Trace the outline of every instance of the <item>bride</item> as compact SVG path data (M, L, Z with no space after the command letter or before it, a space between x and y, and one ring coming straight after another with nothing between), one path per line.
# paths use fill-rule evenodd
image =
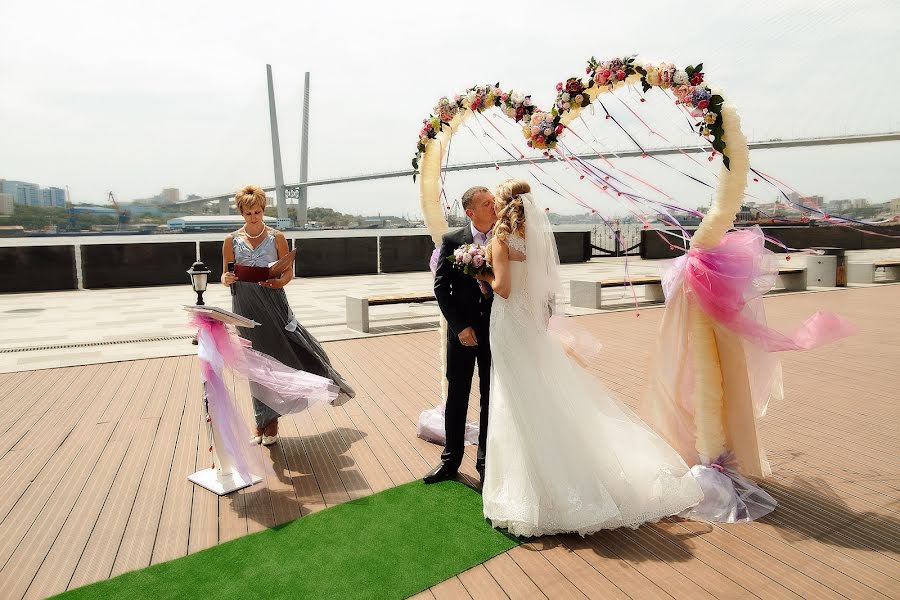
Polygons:
M678 513L699 503L703 494L680 456L569 355L572 349L564 346L550 331L560 317L551 318L554 298L561 286L557 248L547 215L535 205L527 181L511 180L501 184L496 194L497 222L488 252L494 275L483 276L495 292L490 328L493 364L483 499L484 514L494 525L518 536L536 536L575 531L584 536L602 529L633 527Z

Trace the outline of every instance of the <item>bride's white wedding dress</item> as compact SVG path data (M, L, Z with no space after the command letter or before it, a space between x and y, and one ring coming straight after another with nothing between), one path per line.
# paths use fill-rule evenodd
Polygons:
M558 276L558 258L548 222L526 194L526 236L545 256L536 257L543 264L528 266L529 250L523 237L512 236L507 240L510 248L528 256L525 261L511 261L512 289L508 299L494 296L490 327L493 369L483 499L485 516L495 525L519 536L536 536L565 532L592 533L602 529L637 526L680 512L699 503L703 493L678 454L625 406L615 400L603 384L570 359L560 341L547 332L546 292L551 291L547 281L528 281L529 276L551 279Z

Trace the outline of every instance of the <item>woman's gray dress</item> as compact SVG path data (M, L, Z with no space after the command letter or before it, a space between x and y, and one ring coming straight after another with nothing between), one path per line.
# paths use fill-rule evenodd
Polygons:
M232 286L232 311L262 324L252 329L238 328L240 335L251 342L254 349L276 359L289 367L331 379L348 396L353 397L356 393L346 380L335 370L322 346L295 318L283 289L269 289L256 283L236 281ZM244 239L236 235L232 238L236 264L257 267L266 267L278 259L274 235L269 234L256 248L252 248ZM251 382L255 420L257 428L262 428L281 415L258 400Z

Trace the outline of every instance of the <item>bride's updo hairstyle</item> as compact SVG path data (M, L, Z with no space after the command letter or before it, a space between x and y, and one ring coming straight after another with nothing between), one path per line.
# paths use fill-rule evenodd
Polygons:
M265 193L259 186L253 185L247 185L238 192L235 197L235 205L239 213L243 215L247 211L249 211L258 206L261 210L265 210L267 203L267 198Z
M499 184L495 194L495 208L497 216L497 222L495 226L493 235L504 242L510 234L517 233L521 235L525 220L524 207L521 195L532 192L528 181L517 179L511 179Z

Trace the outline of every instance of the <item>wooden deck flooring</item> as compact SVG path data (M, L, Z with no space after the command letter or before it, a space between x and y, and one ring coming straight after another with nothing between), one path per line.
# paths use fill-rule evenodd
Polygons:
M326 344L330 355L360 394L341 407L318 407L303 415L283 420L280 443L262 451L274 460L277 478L220 499L189 482L185 476L210 462L206 431L200 415L200 387L195 357L176 357L0 375L0 598L38 598L173 558L418 478L439 460L440 448L414 437L418 413L440 401L436 331ZM861 325L860 335L813 352L783 355L786 400L773 405L761 428L775 475L763 484L780 503L775 513L756 523L720 526L671 520L637 530L603 532L590 537L554 536L523 545L421 593L420 598L900 598L900 337L900 284L870 288L769 297L766 301L770 324L785 329L819 308L834 309ZM646 355L663 311L646 309L580 318L605 342L604 352L592 369L625 401L634 404L645 379ZM246 386L234 386L249 420L249 401ZM475 477L472 456L463 467L467 477Z

